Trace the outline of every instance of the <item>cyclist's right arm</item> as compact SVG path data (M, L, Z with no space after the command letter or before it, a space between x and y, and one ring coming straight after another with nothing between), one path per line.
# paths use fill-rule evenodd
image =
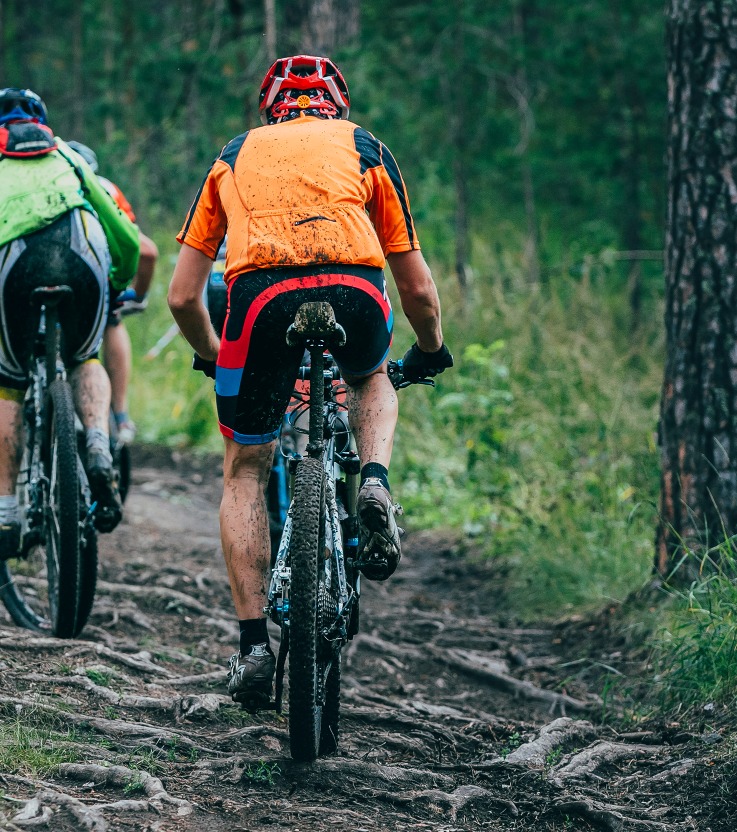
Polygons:
M399 293L402 308L417 337L417 344L423 352L434 353L442 347L441 311L438 293L429 268L420 250L413 250L387 254L387 259Z
M105 233L112 261L110 280L113 287L118 290L124 289L132 280L137 271L140 251L138 228L118 207L84 160L61 140L57 138L58 150L74 167L80 180L84 196L97 214Z

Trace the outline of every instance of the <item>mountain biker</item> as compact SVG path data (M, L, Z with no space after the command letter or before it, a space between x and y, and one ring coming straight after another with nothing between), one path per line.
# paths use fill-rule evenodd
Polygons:
M157 245L139 229L140 258L137 272L129 288L111 306L103 336L103 362L110 378L112 397L112 408L117 427L118 440L129 445L135 437L136 427L128 413L128 388L132 365L132 350L130 338L122 320L122 314L143 311L147 304L147 296L153 277L158 256ZM122 192L115 184L98 173L98 161L96 153L82 142L71 141L67 144L83 157L100 182L121 210L135 224L136 217L130 204Z
M259 105L263 126L244 133L227 144L208 172L177 239L182 246L169 291L169 305L181 331L196 352L195 367L214 375L220 429L225 440L224 491L220 514L223 548L241 633L239 653L231 661L228 689L232 696L249 690L270 691L275 666L263 611L269 562L269 533L264 494L279 429L303 352L286 344L285 333L299 306L306 301L329 301L348 336L346 345L333 351L348 387L349 415L363 465L358 503L362 572L369 579L384 580L394 572L400 559L400 540L387 476L397 415L397 398L385 370L393 329L393 318L382 269L389 262L404 310L418 339L405 356L405 374L414 379L441 372L453 362L442 338L438 292L421 253L402 176L389 150L369 132L347 120L350 103L347 85L334 63L326 57L294 56L277 60L266 74L260 90ZM229 310L222 339L217 338L201 300L212 262L227 231L225 280L229 291Z
M30 89L5 88L0 90L0 325L3 331L0 340L0 559L17 557L20 540L20 517L15 490L22 448L22 404L27 383L27 370L37 328L30 300L33 289L43 285L69 285L74 293L74 302L62 307L64 319L64 355L78 411L85 429L87 472L94 498L98 504L95 523L99 531L111 531L121 518L121 507L113 475L108 433L110 386L106 372L96 359L108 307L108 276L116 291L125 287L136 271L138 259L137 227L121 214L83 160L48 128L46 104Z

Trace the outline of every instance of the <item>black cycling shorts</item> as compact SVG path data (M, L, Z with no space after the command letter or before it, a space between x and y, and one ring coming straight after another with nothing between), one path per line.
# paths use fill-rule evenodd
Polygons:
M228 291L228 309L216 371L216 397L221 433L241 444L265 444L277 438L304 352L301 346L291 347L286 344L286 332L301 304L316 301L330 302L337 321L345 329L347 340L345 346L332 350L335 360L345 375L358 377L371 374L386 360L393 335L393 313L387 296L383 271L377 267L331 265L273 269L245 273L231 282Z
M63 333L62 350L65 362L69 368L97 356L108 309L108 289L107 278L110 267L110 256L104 232L96 216L82 209L74 209L39 231L14 240L0 249L0 323L2 330L0 341L0 387L22 390L27 386L27 376L38 324L31 301L32 290L41 286L68 285L73 291L73 299L60 306Z

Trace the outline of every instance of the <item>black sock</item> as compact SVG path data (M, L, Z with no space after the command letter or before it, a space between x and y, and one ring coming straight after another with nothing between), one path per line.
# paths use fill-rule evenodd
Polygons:
M269 638L267 630L267 621L264 617L259 619L239 620L240 636L240 652L242 656L248 653L251 646L258 644L269 643Z
M378 478L389 492L390 490L388 479L388 469L379 463L373 462L369 462L364 465L361 470L361 486L369 478Z

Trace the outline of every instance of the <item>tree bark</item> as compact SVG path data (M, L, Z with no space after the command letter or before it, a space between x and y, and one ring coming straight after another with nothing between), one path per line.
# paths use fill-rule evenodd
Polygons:
M266 56L267 62L270 66L277 58L277 30L276 21L275 0L264 0L264 16L265 22L264 27Z
M291 52L332 57L334 51L356 39L360 30L360 0L288 0L284 8L285 27L287 34L285 39ZM298 38L288 34L298 32Z
M729 540L728 550L735 551L731 538L737 531L737 246L734 221L737 200L737 3L712 0L670 0L668 12L668 99L669 113L668 210L666 234L666 363L661 403L660 434L662 472L661 477L660 519L656 539L656 570L665 578L676 570L676 579L688 581L698 573L698 560L692 557L680 562L688 550L703 556L712 547Z

